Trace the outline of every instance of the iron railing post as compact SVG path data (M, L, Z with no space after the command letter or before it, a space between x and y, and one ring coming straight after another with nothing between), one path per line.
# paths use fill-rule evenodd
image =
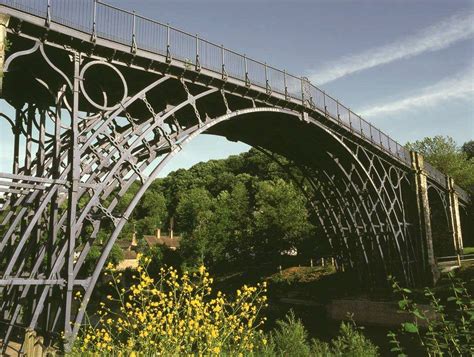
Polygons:
M171 62L172 58L170 48L170 27L168 23L167 25L167 39L166 56L166 62L169 63Z
M267 63L265 62L264 66L265 76L265 80L266 92L267 94L271 94L272 92L268 77L267 68Z
M243 57L244 63L245 79L245 84L246 86L250 86L251 84L248 73L248 68L246 55L244 53Z
M132 53L136 53L137 49L136 34L136 14L134 10L132 13L132 38L131 51Z
M46 27L50 27L51 23L51 0L48 0L47 2L47 6L46 21L45 23Z
M96 29L97 11L97 0L94 0L93 3L93 19L92 28L91 41L95 43L97 38L97 32L96 34L97 29Z
M222 71L222 78L223 80L227 80L228 77L227 74L225 67L225 53L224 46L222 43L221 48L221 53Z
M304 90L303 77L300 77L300 83L301 93L301 97L302 105L305 106L304 94Z
M196 41L195 45L196 49L195 67L195 69L196 71L200 71L201 69L199 54L199 38L197 33L195 37Z
M328 110L327 112L326 99L326 95L324 91L322 91L323 95L323 103L325 115L327 116Z

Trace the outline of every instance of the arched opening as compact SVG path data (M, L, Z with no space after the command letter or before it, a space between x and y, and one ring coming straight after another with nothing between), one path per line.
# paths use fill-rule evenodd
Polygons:
M474 247L474 220L471 218L474 217L474 206L472 203L468 205L459 205L459 210L461 223L462 239L463 247Z
M428 189L428 196L429 200L433 246L435 257L442 257L451 256L456 255L454 243L447 210L447 204L442 191L431 185Z

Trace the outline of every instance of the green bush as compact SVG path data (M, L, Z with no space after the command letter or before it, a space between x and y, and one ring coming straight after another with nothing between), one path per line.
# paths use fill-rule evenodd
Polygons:
M465 287L465 283L450 274L451 284L451 295L441 304L441 299L436 296L430 288L424 288L424 296L429 299L432 313L421 309L413 299L411 291L400 286L394 279L390 278L394 291L400 294L402 298L399 302L400 310L408 312L413 316L413 322L406 322L402 324L401 332L415 337L428 356L454 355L459 356L474 356L474 301ZM406 356L396 333L391 331L388 336L393 347L391 351L396 353L400 356ZM421 327L420 322L424 322L425 327Z
M93 245L85 259L83 267L81 272L87 276L93 273L93 272L102 253L103 248L97 245ZM118 245L114 244L106 260L106 265L111 263L115 266L121 262L124 258L123 251Z
M378 348L374 345L362 334L361 329L356 326L355 323L342 323L340 328L339 335L333 339L330 343L323 342L319 340L315 339L308 340L308 334L301 320L295 318L294 312L290 311L284 320L277 321L277 326L274 330L270 332L267 346L263 348L261 355L266 356L293 356L297 357L316 356L333 357L340 356L364 357L379 356Z
M321 356L345 356L362 357L379 356L378 347L376 346L362 334L361 329L357 327L354 323L347 323L343 322L340 327L339 336L332 340L330 344L321 343L315 340L313 340L312 348L314 355Z
M301 320L295 318L293 311L290 311L287 315L284 320L277 320L277 327L270 333L268 355L302 357L311 355L311 350L308 341L308 334Z

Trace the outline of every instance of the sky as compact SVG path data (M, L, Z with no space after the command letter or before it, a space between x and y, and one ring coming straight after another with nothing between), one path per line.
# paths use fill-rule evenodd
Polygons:
M459 145L474 138L474 1L446 0L352 0L149 0L107 0L106 2L170 24L216 43L223 43L226 47L299 76L303 75L402 144L428 136L451 135ZM241 143L233 143L217 137L201 135L188 144L163 171L162 176L180 167L189 167L195 163L213 158L221 158L247 150L248 146ZM7 125L0 120L0 171L11 172L10 146L11 136ZM5 104L0 101L0 111L4 110Z

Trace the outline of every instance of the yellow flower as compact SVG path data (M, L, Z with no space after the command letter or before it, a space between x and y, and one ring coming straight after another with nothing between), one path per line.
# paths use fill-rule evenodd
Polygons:
M212 292L213 279L202 265L190 276L186 273L179 277L177 270L172 268L161 268L156 282L148 273L146 263L150 261L148 257L139 262L139 275L134 278L135 284L126 289L117 286L120 274L112 272L112 283L119 292L117 297L107 296L107 300L116 301L122 303L118 313L107 304L100 302L98 327L87 327L81 341L85 351L129 351L130 356L147 355L151 345L155 355L163 355L170 351L184 356L189 350L198 356L221 354L224 341L240 346L238 350L251 352L254 347L254 342L262 336L260 328L265 320L257 316L266 301L264 283L255 287L245 285L236 292L237 297L233 300L228 298L221 292L217 292L216 297L209 296Z
M206 269L205 268L202 264L199 268L199 271L200 275L203 275Z

